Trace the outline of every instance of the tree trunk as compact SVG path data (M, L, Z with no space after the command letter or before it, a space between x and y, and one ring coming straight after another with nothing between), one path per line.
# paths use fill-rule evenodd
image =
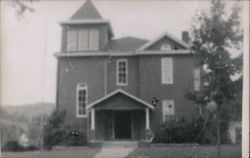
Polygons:
M216 122L217 124L217 140L216 144L217 148L217 158L220 158L221 157L220 146L221 135L220 132L220 114L218 108L217 111L217 118L216 116L217 120Z

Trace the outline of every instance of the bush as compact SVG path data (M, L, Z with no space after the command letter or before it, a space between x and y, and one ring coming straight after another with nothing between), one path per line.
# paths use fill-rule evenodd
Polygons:
M27 151L34 151L39 149L35 146L32 145L27 147L24 149Z
M18 151L16 152L21 151L25 151L25 148L22 146L16 141L8 141L7 143L3 145L2 150L3 151Z
M210 144L215 142L213 141L217 139L214 136L214 131L210 131L209 124L206 125L206 130L202 131L203 126L204 122L203 118L199 118L190 122L187 122L182 116L180 119L176 120L171 120L166 122L160 127L158 131L156 131L155 138L154 136L153 142L158 143L193 143Z
M64 123L65 113L66 115L65 111L57 111L57 110L53 112L51 116L48 120L47 124L44 127L44 144L45 148L50 149L53 147L51 146L58 145L60 143L64 134L64 129L62 127Z
M54 146L59 145L64 145L68 146L77 145L85 145L87 140L84 136L86 135L83 130L78 130L78 128L77 127L69 126L65 126L64 120L65 116L65 111L55 111L51 116L48 121L44 128L44 146L46 149L50 149ZM78 134L79 135L75 136L71 133L74 131L78 133Z
M21 145L16 141L8 141L7 143L3 145L2 150L3 151L19 152L24 151L33 151L38 150L38 148L32 145L30 146L24 147Z
M87 141L83 141L87 139L84 137L86 134L85 135L83 130L76 130L76 128L72 127L65 127L64 130L64 134L62 140L60 144L63 145L70 146L74 146L85 145L85 142ZM74 132L72 131L77 132L78 135L76 136L71 132Z

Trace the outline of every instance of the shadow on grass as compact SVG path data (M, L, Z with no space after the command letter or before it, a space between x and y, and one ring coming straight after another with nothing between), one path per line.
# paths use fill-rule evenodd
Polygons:
M67 147L63 149L62 149L47 151L41 151L23 152L6 152L2 153L2 158L94 158L101 150L101 148L82 147Z
M131 152L127 158L217 158L217 149L215 145L200 145L196 146L179 146L161 147L141 148L135 149L132 153ZM241 158L241 145L221 145L221 157L219 158Z

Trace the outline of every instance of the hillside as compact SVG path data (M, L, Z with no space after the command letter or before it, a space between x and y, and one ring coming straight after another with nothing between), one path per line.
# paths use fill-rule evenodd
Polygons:
M55 105L52 103L36 103L34 104L17 105L15 106L4 106L2 107L9 115L14 116L19 116L27 118L29 121L32 117L36 117L42 115L40 114L50 115L53 111L55 109Z

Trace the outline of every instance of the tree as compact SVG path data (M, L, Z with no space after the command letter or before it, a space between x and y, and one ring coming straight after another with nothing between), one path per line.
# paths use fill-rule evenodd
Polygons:
M201 90L197 92L190 93L189 98L193 100L198 104L204 106L212 103L216 106L214 111L212 112L216 119L217 133L218 157L220 156L220 151L219 147L221 138L221 122L222 116L223 111L229 102L233 100L237 96L234 94L238 92L237 86L233 86L235 81L231 78L237 74L240 75L242 70L242 59L238 57L239 58L232 58L230 55L230 51L240 49L242 41L242 34L240 22L240 8L236 7L232 8L231 13L227 14L224 4L219 0L212 0L210 8L209 13L203 13L198 17L196 25L193 26L192 42L192 46L191 48L197 58L197 66L202 67L202 80L204 83Z
M16 13L16 16L19 18L23 17L26 12L34 12L34 8L30 5L34 2L39 0L11 0L9 1L14 8Z

